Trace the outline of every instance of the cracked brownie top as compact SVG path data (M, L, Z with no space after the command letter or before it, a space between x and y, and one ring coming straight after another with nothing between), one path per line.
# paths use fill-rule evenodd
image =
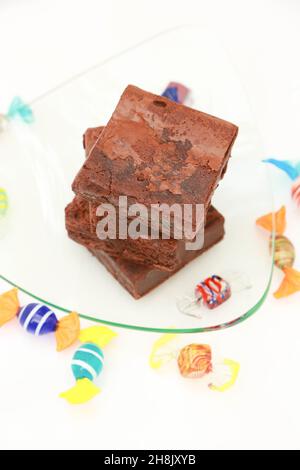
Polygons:
M167 99L142 90L130 84L125 90L108 124L99 135L94 146L89 149L89 156L72 185L75 192L93 200L105 197L109 200L110 196L126 195L134 201L148 205L152 203L202 203L208 208L212 194L225 170L232 146L239 129L233 124L201 112L173 102Z

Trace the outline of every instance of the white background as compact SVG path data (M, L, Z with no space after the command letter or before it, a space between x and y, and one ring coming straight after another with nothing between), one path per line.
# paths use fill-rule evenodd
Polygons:
M216 353L237 359L241 364L241 373L237 385L227 394L214 394L197 381L185 381L178 375L175 363L157 374L148 368L147 359L155 335L120 330L118 340L107 349L105 371L101 378L102 395L83 407L70 407L57 398L58 393L72 384L69 363L73 350L57 355L50 339L37 343L13 322L0 331L0 448L6 448L145 449L293 448L299 448L300 415L299 404L300 383L299 374L300 342L300 293L288 299L277 301L271 296L258 314L244 324L224 332L198 336L184 336L179 339L182 345L194 341L209 342ZM300 33L300 5L299 1L253 1L152 0L103 1L99 0L0 0L0 42L1 46L0 89L0 109L5 111L12 96L18 94L28 101L70 76L131 45L168 27L193 23L208 26L219 35L244 85L263 139L265 154L300 160L300 76L299 55ZM287 177L278 178L280 201L288 205L289 233L299 252L299 213L289 201ZM273 283L273 291L282 278L276 271ZM8 287L1 283L1 292ZM299 256L296 265L300 268Z

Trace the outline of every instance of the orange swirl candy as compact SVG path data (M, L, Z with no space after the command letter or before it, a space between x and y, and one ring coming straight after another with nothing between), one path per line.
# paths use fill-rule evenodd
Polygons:
M190 344L183 348L180 352L178 358L178 365L180 372L183 377L190 378L200 378L212 371L212 354L211 349L209 345L194 344Z

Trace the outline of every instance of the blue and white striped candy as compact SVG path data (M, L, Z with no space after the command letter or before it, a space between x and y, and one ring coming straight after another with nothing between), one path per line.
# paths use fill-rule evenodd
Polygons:
M80 380L85 378L92 381L102 372L104 356L102 350L98 346L93 343L84 343L75 353L72 360L71 364L73 373L76 380Z
M54 312L50 308L45 305L37 303L31 303L23 307L22 307L18 315L20 324L28 332L37 336L55 332L58 324L58 320Z

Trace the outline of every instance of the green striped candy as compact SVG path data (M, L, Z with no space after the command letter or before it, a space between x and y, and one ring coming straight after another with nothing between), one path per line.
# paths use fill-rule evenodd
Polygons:
M103 362L104 356L102 351L99 347L92 343L84 343L75 353L73 357L71 365L74 376L76 380L78 380L86 378L92 381L99 375L102 370L103 366Z
M6 214L8 207L8 199L6 191L2 188L0 188L0 216L4 216Z

